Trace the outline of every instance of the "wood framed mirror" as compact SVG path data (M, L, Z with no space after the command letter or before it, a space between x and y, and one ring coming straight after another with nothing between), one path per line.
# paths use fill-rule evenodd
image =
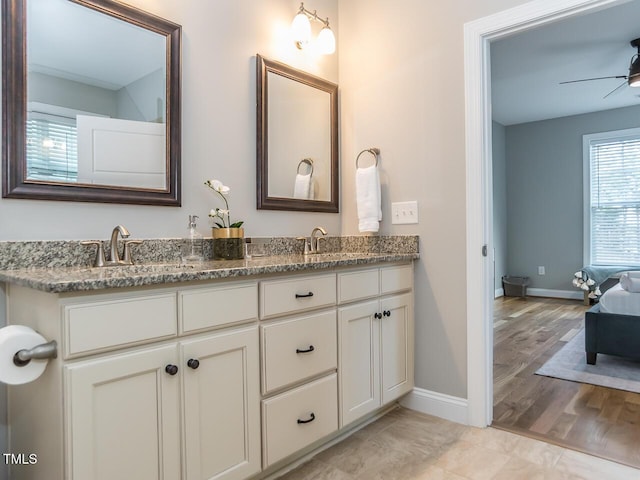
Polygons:
M181 113L180 58L181 26L114 0L2 0L3 107L2 196L8 198L180 206L181 198Z
M256 55L257 71L257 209L323 212L339 213L338 108L338 85L281 63Z

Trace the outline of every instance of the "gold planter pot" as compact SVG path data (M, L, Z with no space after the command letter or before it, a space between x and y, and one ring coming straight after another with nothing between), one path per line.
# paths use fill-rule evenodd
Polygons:
M214 260L231 260L244 258L244 228L212 228L213 248L213 256Z

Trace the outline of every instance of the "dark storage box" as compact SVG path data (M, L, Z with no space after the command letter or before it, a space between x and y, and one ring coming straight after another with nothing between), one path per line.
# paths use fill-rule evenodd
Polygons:
M513 296L526 297L527 287L529 283L529 277L513 276L502 276L502 283L505 296Z

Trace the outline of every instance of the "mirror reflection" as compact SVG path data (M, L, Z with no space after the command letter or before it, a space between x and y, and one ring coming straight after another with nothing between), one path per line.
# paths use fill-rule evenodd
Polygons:
M331 97L329 92L311 88L306 85L273 72L268 72L268 119L269 131L268 154L271 173L268 191L270 197L278 197L311 200L330 201L331 197L330 167L331 163L331 145L330 118Z
M266 59L257 55L258 80L258 209L266 209L338 212L338 194L337 102L337 85L278 62Z
M26 138L26 178L32 180L149 188L162 190L166 188L166 160L165 155L166 133L165 113L166 107L166 68L164 36L66 0L28 0L27 18L27 93Z

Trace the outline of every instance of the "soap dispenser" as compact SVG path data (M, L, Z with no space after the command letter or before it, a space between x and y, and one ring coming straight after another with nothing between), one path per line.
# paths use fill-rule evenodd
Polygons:
M204 261L203 248L203 243L204 243L202 235L197 230L196 219L199 217L195 215L189 215L188 235L184 239L182 245L182 261L185 263L198 263Z

